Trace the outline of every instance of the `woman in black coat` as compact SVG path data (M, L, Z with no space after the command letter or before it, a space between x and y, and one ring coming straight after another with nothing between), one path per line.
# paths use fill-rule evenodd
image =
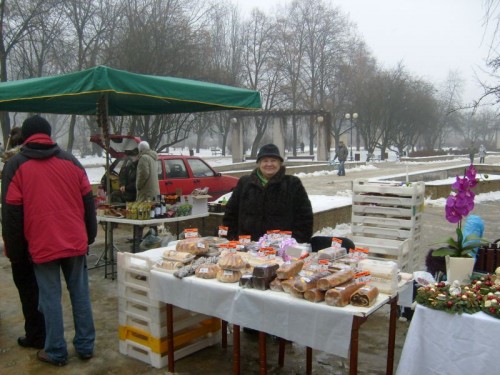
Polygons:
M249 175L241 177L226 206L223 220L223 224L228 227L228 239L238 239L238 235L251 235L252 240L256 241L270 230L292 231L292 237L300 243L309 242L312 235L313 221L313 214L310 201L303 185L298 177L285 174L285 169L282 158L276 145L269 144L264 146L259 150L257 158L257 168Z

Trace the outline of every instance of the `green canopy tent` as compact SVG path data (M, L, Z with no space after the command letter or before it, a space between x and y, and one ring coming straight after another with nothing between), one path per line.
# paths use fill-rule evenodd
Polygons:
M66 114L97 115L107 153L109 148L108 116L146 115L201 112L223 110L249 110L261 108L260 94L256 91L217 84L179 78L138 74L102 66L98 66L86 70L60 75L5 82L0 82L0 111Z

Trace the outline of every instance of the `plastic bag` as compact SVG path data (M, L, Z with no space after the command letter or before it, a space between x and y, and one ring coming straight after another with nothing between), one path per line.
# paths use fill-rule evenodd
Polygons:
M146 235L143 239L140 244L140 249L143 251L160 247L162 239L158 236L156 236L154 229L149 229L149 230Z

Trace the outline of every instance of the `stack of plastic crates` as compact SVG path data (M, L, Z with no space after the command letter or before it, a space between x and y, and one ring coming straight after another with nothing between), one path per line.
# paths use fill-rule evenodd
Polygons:
M167 354L168 348L166 304L151 298L150 279L150 273L152 262L146 257L136 254L119 252L117 256L118 266L119 311L119 349L121 353L149 364L154 367L159 368L167 366ZM173 311L174 319L174 357L179 359L209 346L216 344L220 339L220 320L179 308L174 307Z
M420 246L422 222L422 216L425 194L425 184L421 182L404 183L391 181L386 182L380 181L354 180L353 185L352 226L353 240L356 246L368 248L370 258L397 261L399 268L403 271L411 273L419 267L420 261Z

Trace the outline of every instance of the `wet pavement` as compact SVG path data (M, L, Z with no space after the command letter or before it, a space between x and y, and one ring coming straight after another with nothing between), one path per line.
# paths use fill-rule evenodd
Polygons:
M2 286L0 301L0 375L35 374L118 374L122 375L135 374L168 374L167 368L157 369L140 361L119 353L118 318L118 282L104 277L104 268L96 268L89 271L94 317L97 333L95 356L89 361L83 361L77 358L71 343L74 332L68 294L63 292L63 300L66 335L70 356L67 366L59 368L40 362L36 358L36 350L23 348L16 343L17 337L23 335L23 320L18 294L13 282L9 262L4 256L0 256L0 282ZM389 310L387 305L376 312L361 326L360 332L358 374L385 374ZM231 334L228 338L228 348L223 349L219 341L213 346L202 350L177 361L175 365L176 374L231 374L233 369L232 364L232 339ZM286 345L285 364L283 368L278 368L278 341L268 336L267 345L268 374L306 374L306 358L305 347L291 343ZM422 264L427 249L441 239L453 234L454 228L444 220L444 207L426 207L423 216L423 224L421 254ZM324 176L309 180L304 184L310 194L319 194L321 184L325 187L322 194L331 195L336 193L332 187L336 185L338 190L348 188L352 178L372 177L373 171L353 173L345 177ZM258 335L241 332L241 374L259 374ZM348 374L348 360L319 351L313 350L313 375L331 374ZM499 224L497 219L500 202L477 203L474 213L483 217L486 225L485 238L492 240L500 238ZM396 370L409 323L403 319L397 321L395 359L394 367ZM91 249L91 254L88 259L90 266L94 265L101 254L104 240L101 228L98 239ZM123 246L130 246L125 240L132 235L126 225L118 228ZM392 174L393 169L387 166L387 174Z

